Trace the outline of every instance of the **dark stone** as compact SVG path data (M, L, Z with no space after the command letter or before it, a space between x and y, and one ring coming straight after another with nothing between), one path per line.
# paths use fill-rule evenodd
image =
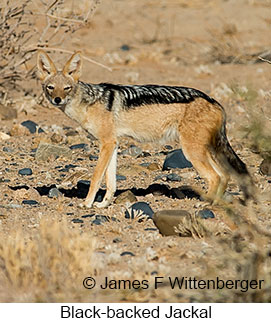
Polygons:
M265 158L267 159L264 159L261 163L259 167L260 171L261 174L264 175L270 176L271 174L271 159Z
M122 242L122 239L117 237L113 239L112 242L114 243L118 243Z
M76 144L72 145L69 147L71 150L78 149L86 149L84 148L88 147L88 145L84 143L79 143L81 144Z
M190 161L187 160L182 151L182 149L176 149L178 150L174 150L168 153L166 158L164 162L162 170L166 170L174 168L181 168L181 169L185 168L189 168L193 167L193 166Z
M87 214L80 217L84 218L89 218L95 216L95 214Z
M83 223L85 222L81 219L77 218L73 219L72 218L71 222L76 223Z
M32 175L32 169L30 168L22 168L24 169L21 169L17 172L21 175Z
M22 121L21 125L27 128L30 132L31 133L33 134L37 132L37 128L38 129L38 133L41 133L45 131L41 128L39 128L38 124L30 120L28 120L23 122Z
M24 200L23 199L22 204L29 205L38 205L39 203L35 200Z
M122 181L127 179L126 176L120 175L116 175L116 180L118 181Z
M124 44L119 48L123 51L129 51L131 49L129 45L125 44Z
M128 255L131 256L135 256L134 253L133 253L129 251L125 251L121 253L120 256L124 256Z
M91 154L90 153L89 158L91 161L96 160L98 160L98 156L96 156Z
M7 147L3 147L3 151L5 152L12 153L14 150L11 148Z
M77 166L78 165L68 164L66 166L65 164L65 169L67 169L76 168Z
M95 219L90 223L97 225L101 225L102 223L109 222L109 218L110 219L108 216L100 215L95 215Z
M145 228L144 231L156 231L159 229L155 228Z
M148 218L152 218L154 212L151 207L150 207L148 203L144 202L137 202L135 203L129 207L129 213L127 209L125 212L125 218L130 219L128 218L134 219L135 215L135 210L141 210Z
M181 222L183 217L189 216L189 212L184 210L163 210L154 213L153 218L154 223L158 229L161 234L166 236L173 235L180 235L175 231L174 227L178 227L179 223Z
M214 218L215 216L213 212L211 210L207 209L202 209L204 210L200 210L199 213L198 211L196 215L203 219Z
M63 169L60 169L57 171L62 172L69 172L69 169L65 168L61 168Z

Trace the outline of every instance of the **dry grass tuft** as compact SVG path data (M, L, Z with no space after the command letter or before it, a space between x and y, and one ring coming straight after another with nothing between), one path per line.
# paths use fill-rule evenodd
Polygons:
M22 229L15 230L7 236L0 235L0 302L7 302L13 301L20 302L44 302L81 301L84 296L84 290L82 286L82 282L83 278L94 273L93 256L93 252L95 243L95 239L88 233L81 233L74 228L70 228L65 220L59 222L51 220L42 219L36 232L32 234L23 234Z

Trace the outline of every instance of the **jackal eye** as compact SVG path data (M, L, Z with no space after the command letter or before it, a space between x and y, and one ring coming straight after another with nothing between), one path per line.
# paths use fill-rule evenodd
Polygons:
M54 86L53 85L49 85L48 84L47 89L51 91L54 90Z
M70 86L66 86L65 88L64 86L64 91L68 92L69 91L73 88Z

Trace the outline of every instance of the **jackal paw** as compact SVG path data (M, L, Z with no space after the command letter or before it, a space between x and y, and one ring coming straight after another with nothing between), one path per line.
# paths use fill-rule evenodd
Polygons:
M80 208L91 208L93 205L93 203L88 203L85 202L81 203L77 206Z
M105 199L101 202L95 202L94 205L95 207L100 208L107 208L105 207L109 206L110 202L110 200Z

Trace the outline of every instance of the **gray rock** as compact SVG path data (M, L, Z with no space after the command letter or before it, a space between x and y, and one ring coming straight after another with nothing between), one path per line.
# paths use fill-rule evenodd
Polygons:
M57 188L51 188L48 194L49 198L53 198L55 197L57 198L63 195Z
M174 227L178 227L178 225L182 222L183 218L188 216L190 215L188 211L182 210L164 210L154 213L153 218L154 223L159 230L159 232L163 235L167 236L172 235L179 235L179 233L175 232L175 231Z
M142 149L134 145L132 145L127 149L124 150L120 153L123 155L127 155L135 157L137 157L142 154Z
M64 156L68 158L71 158L72 154L71 150L67 147L58 145L54 145L46 143L40 143L35 154L35 159L38 161L47 161L48 159L49 158L53 156L54 157Z
M39 134L40 133L44 132L44 130L38 126L38 124L30 120L29 120L22 122L21 125L27 128L30 132L31 133L33 134L37 132L37 130Z
M24 169L21 169L17 172L21 175L32 175L32 169L30 168L22 168Z
M82 143L78 144L75 144L70 146L71 151L72 150L79 149L86 149L87 151L88 147L88 144Z
M179 169L188 168L194 167L193 166L190 161L187 160L182 151L182 149L176 149L178 150L174 150L167 154L167 156L164 162L162 170L166 170L176 168L181 168Z
M205 219L214 218L215 216L213 212L211 210L207 209L203 209L199 211L199 213L198 211L196 215L203 219Z
M118 181L122 181L127 179L126 176L122 175L116 175L116 180Z
M29 205L38 205L39 203L35 200L24 200L23 199L22 204Z
M75 218L71 220L71 222L76 223L80 223L81 224L85 222L83 220L78 218Z
M173 173L169 174L168 174L166 178L167 178L168 181L181 181L181 177L177 174Z

